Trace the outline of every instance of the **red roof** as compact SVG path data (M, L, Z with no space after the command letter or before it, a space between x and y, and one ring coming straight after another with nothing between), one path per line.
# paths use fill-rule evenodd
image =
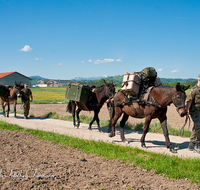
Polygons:
M16 73L14 72L6 72L4 73L0 73L0 78L2 78L13 73Z
M20 75L29 79L30 80L34 80L30 78L25 76L26 75L21 74L16 71L12 72L10 72L0 73L0 78L2 78L9 75L13 73L16 73Z

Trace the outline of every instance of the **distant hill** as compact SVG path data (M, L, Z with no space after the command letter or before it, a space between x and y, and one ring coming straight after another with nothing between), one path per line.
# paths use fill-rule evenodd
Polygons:
M103 78L107 80L108 81L114 81L116 84L121 83L122 83L123 77L123 75L118 75L114 76L110 76L106 77L108 76L91 77L77 77L73 79L69 79L71 80L74 81L97 81ZM193 81L195 81L198 79L190 78L186 79L176 78L160 78L162 83L164 84L165 83L172 83L176 82L185 83ZM35 75L37 76L30 76L29 78L33 79L31 82L32 85L37 84L39 80L45 79L50 80L52 79L45 78L40 76ZM54 78L53 80L55 80Z
M163 83L167 83L178 82L183 83L192 81L196 81L198 79L190 78L186 79L176 78L160 78L161 82ZM112 80L116 82L114 83L121 83L123 79L123 75L116 75L118 76L113 76L105 78L107 80Z
M69 79L71 80L76 81L95 81L99 80L103 78L106 78L108 76L100 76L98 77L77 77L73 79Z
M37 76L30 76L29 78L33 79L34 80L49 79L47 78L46 78L39 76L35 75Z

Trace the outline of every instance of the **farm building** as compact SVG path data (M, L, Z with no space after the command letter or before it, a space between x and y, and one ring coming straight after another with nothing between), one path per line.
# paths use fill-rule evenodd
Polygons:
M39 83L35 85L38 87L47 87L47 83L49 82L49 79L42 79L37 82Z
M73 82L70 80L56 80L42 79L43 80L39 80L37 85L35 86L42 87L66 87L67 85L67 83Z
M3 85L7 85L12 86L16 83L14 82L20 83L20 82L24 84L25 83L26 83L30 86L31 86L31 82L30 82L32 79L26 76L15 71L14 72L10 72L0 73L0 84Z
M69 80L52 80L48 82L48 87L66 87L67 85L67 83L73 82Z

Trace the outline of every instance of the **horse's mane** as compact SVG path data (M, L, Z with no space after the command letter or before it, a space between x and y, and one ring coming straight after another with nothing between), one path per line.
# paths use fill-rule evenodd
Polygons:
M159 88L164 89L168 89L166 88L171 89L175 88L176 90L176 87L172 86L159 86L154 88L159 89ZM180 91L181 91L185 93L184 86L185 85L180 85L181 89L180 87Z
M105 86L106 85L101 85L100 87L96 87L95 90L98 94L99 93L102 92Z

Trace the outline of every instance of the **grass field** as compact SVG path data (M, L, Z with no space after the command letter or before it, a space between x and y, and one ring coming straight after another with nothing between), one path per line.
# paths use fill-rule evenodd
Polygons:
M33 104L40 104L57 103L68 103L69 100L65 99L65 97L66 87L45 87L41 88L31 88L32 93L33 97ZM18 98L18 103L20 104L21 102Z

